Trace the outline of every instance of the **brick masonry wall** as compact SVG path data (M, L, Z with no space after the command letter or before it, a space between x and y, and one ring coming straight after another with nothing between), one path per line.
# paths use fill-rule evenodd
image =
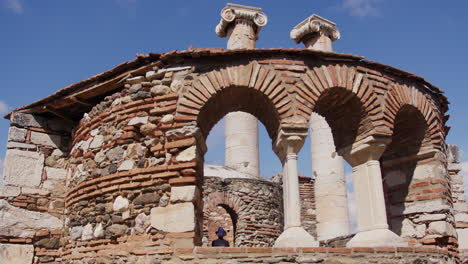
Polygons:
M314 185L314 179L306 177L302 175L299 175L299 187L301 207L301 217L302 225L306 231L310 233L312 236L317 237L316 226L315 200Z
M0 222L0 254L18 255L26 261L32 260L34 254L40 262L53 261L59 254L57 249L64 244L61 239L65 203L64 200L66 191L65 180L66 182L68 158L66 158L69 148L70 132L75 124L49 116L40 116L23 113L14 113L10 119L10 124L5 162L4 179L3 184L0 188L0 208L2 212Z
M281 234L282 230L283 213L282 208L282 194L281 187L277 184L265 180L234 178L205 177L203 187L204 207L204 236L209 245L212 241L208 239L209 233L209 218L212 212L216 211L218 206L221 205L232 210L235 220L235 243L232 245L246 247L268 247L273 245L277 237Z
M402 248L356 248L352 249L346 248L200 248L180 249L164 248L152 250L136 249L131 249L131 255L118 250L122 245L114 245L113 249L110 247L95 246L97 254L80 254L66 259L63 263L82 263L86 264L97 263L107 264L108 263L118 264L131 263L152 263L156 264L163 263L220 263L297 263L323 263L330 264L335 263L346 264L365 263L386 264L403 263L414 264L423 263L446 264L454 264L459 262L455 255L451 255L447 250Z
M434 156L420 162L422 170L434 171L434 177L413 182L418 210L413 211L398 205L392 210L420 219L426 215L425 208L439 208L446 217L442 220L428 220L426 227L434 237L427 237L434 246L444 246L438 240L446 240L445 245L455 247L457 241L450 238L454 223L451 219L451 198L446 167L446 156L437 154L444 151L447 117L443 115L447 109L435 90L420 83L420 79L401 76L373 68L372 63L349 60L289 55L279 51L265 55L217 55L205 57L210 52L174 57L178 52L162 55L157 65L145 72L134 71L132 76L118 81L122 86L95 106L75 127L70 141L69 131L62 131L46 123L53 120L44 114L46 125L37 125L36 117L17 121L17 113L13 113L10 141L5 164L7 189L2 190L2 211L23 215L30 215L32 220L52 216L46 223L66 222L61 238L55 237L61 228L22 227L17 230L27 230L26 234L3 234L2 241L10 243L35 243L35 236L46 239L33 249L47 260L73 259L82 254L95 254L97 244L109 250L99 254L107 254L113 250L126 257L133 248L125 244L144 240L141 245L147 250L165 246L190 247L201 244L202 232L203 206L200 193L202 180L204 141L213 125L229 111L245 111L253 114L263 122L274 143L278 132L284 125L306 126L313 110L330 120L338 150L370 135L381 137L391 137L398 111L406 105L411 105L420 112L427 126L428 145L437 152ZM276 215L260 229L271 232L260 234L265 237L277 235L275 220L283 218ZM65 205L67 213L63 219L60 215L63 196L60 192L65 180L66 186ZM5 227L9 222L2 219L2 230L12 230ZM409 203L416 203L411 197Z

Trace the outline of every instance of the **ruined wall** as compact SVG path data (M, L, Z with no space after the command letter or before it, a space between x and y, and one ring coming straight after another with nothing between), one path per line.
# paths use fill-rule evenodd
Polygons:
M302 225L306 231L310 233L312 236L317 237L316 225L317 223L316 219L315 204L315 198L314 179L306 177L303 175L299 175L299 187L301 207L301 219Z
M458 147L455 145L449 145L447 151L448 167L450 178L451 190L453 205L453 214L455 218L456 231L458 236L458 247L461 259L468 263L468 204L465 199L464 182L463 176L459 173L462 169L460 162L460 155Z
M282 191L280 185L264 180L252 179L230 178L225 179L216 177L205 177L203 187L204 207L204 236L209 243L212 243L208 238L208 233L213 231L209 230L208 221L211 212L215 211L218 205L222 205L232 210L235 215L235 241L234 245L241 247L271 247L276 239L282 232L283 211L282 206Z
M99 264L152 263L156 264L171 263L185 263L189 264L208 263L224 264L225 263L301 263L347 264L366 263L393 264L397 263L418 264L423 264L427 263L436 264L453 264L457 263L458 259L446 250L415 248L356 248L352 249L348 248L195 248L177 249L163 248L149 251L137 250L138 254L127 256L118 251L114 251L103 254L105 251L96 246L95 248L98 252L97 257L91 257L84 254L78 259L79 263L88 264L101 263Z
M432 158L415 161L398 162L388 166L384 165L383 172L386 191L387 209L387 214L390 219L389 223L392 231L404 238L406 238L409 244L415 246L427 246L446 247L456 251L457 243L457 238L454 226L455 225L451 208L451 199L446 195L450 193L450 185L448 181L446 166L442 159Z
M71 139L67 139L69 132L54 128L49 123L38 127L35 123L14 121L16 113L12 115L12 124L19 132L13 132L6 159L5 180L7 186L3 191L1 232L8 231L1 236L3 252L17 251L10 243L36 245L25 247L22 254L32 258L32 252L43 262L71 263L93 261L97 258L114 258L122 262L154 254L171 254L181 247L192 255L194 245L201 245L203 205L200 193L203 173L204 140L215 123L229 111L245 111L253 114L264 123L273 142L284 124L304 125L316 109L329 114L328 118L340 115L330 126L341 131L335 135L338 149L370 135L387 138L391 135L395 113L402 104L415 104L429 125L429 139L436 152L432 158L419 160L410 184L411 195L388 207L392 215L411 223L410 228L423 222L426 229L424 238L414 243L454 249L456 242L453 238L454 225L445 156L437 154L444 148L446 103L435 87L386 66L385 70L354 56L290 50L213 52L206 50L198 52L176 52L152 56L158 60L157 66L141 65L142 69L119 77L108 86L107 78L117 78L112 72L86 82L87 87L77 85L56 94L53 100L82 90L95 91L103 89L95 101L115 91L100 102L77 124ZM254 201L251 206L271 219L247 218L252 226L244 236L247 241L253 237L263 242L259 246L269 246L281 230L278 223L283 219L270 205L261 207ZM66 186L64 219L60 214L61 184L65 180ZM282 204L280 192L269 191L277 198L269 201L279 208ZM59 141L66 144L60 153L55 144ZM46 108L38 102L33 111L42 111ZM248 194L252 188L261 193L258 185L249 187ZM241 212L250 212L248 207L239 207ZM344 255L355 251L341 248ZM406 253L394 250L393 255ZM62 233L62 218L66 226ZM58 187L48 188L57 182Z
M201 244L200 234L202 205L199 196L198 168L196 163L204 149L203 141L198 140L199 133L195 126L179 126L174 121L174 113L178 96L169 87L175 75L174 71L180 73L181 69L170 69L157 72L151 71L144 76L138 76L127 80L124 90L107 97L83 118L73 137L73 145L70 156L71 170L66 201L68 214L64 236L69 243L63 253L63 259L73 262L78 252L87 252L87 248L97 245L112 248L125 248L126 252L164 246L177 247L191 247ZM121 247L114 247L118 243Z
M58 248L64 244L60 239L62 232L64 208L64 201L66 189L65 184L67 173L66 169L68 162L66 158L69 146L70 132L73 127L72 123L48 116L44 117L23 113L14 113L11 117L5 161L3 186L0 186L0 262L17 261L32 261L35 254L35 261L47 262L54 260L58 254Z

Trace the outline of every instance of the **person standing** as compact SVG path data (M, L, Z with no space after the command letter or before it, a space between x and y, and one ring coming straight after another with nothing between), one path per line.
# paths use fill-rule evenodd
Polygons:
M215 232L219 239L212 241L212 247L228 247L230 246L228 241L227 241L222 237L226 236L226 232L223 227L219 227L217 231Z

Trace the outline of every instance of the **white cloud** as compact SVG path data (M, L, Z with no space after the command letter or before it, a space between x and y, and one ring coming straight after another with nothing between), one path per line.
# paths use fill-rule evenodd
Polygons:
M12 11L13 13L18 14L22 14L24 11L22 0L3 0L4 2L4 6L8 9Z
M461 163L462 170L460 171L460 175L463 176L464 183L465 197L465 201L467 201L468 203L468 161Z
M381 0L343 0L342 7L350 12L351 15L358 17L362 17L375 16L379 15L379 10L377 6L377 3Z
M8 113L9 108L7 104L4 102L0 100L0 115L4 115L4 114Z

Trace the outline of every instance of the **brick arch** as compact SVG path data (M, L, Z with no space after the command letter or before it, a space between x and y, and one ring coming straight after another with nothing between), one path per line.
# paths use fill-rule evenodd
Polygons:
M204 198L203 220L205 225L207 220L212 212L214 212L218 206L222 206L231 216L233 224L234 232L234 240L236 246L242 245L243 241L238 239L239 235L245 232L249 227L248 220L250 216L247 213L245 209L247 205L237 196L228 193L222 192L213 192ZM229 212L231 210L233 214ZM235 216L232 215L235 214Z
M192 120L197 122L206 138L210 129L220 118L229 112L236 111L242 111L251 113L259 119L265 126L271 138L275 139L279 128L280 120L288 117L293 114L291 111L293 102L285 86L283 76L272 67L268 65L262 65L255 62L249 64L223 67L202 74L194 78L191 85L183 94L176 111L177 115L180 120ZM228 100L218 103L216 107L207 107L218 98L224 97ZM217 115L204 123L200 123L200 116L205 115Z
M404 84L395 84L388 92L385 98L385 102L384 121L393 129L398 113L406 106L411 106L418 110L426 122L427 128L426 137L429 143L435 148L439 150L443 150L444 138L445 136L444 127L440 111L438 109L431 100L424 95L417 87Z
M206 216L210 209L215 208L219 205L226 205L236 213L239 219L243 219L248 216L246 211L241 209L246 207L246 205L240 198L231 194L223 192L214 192L205 197L204 198L204 207L207 209L203 211Z
M390 134L387 129L378 122L382 115L382 106L365 73L358 72L355 67L344 65L330 65L326 66L314 67L306 71L301 77L301 81L295 84L298 89L298 94L308 103L303 105L300 110L306 118L310 118L313 111L325 117L332 129L335 142L337 149L348 146L356 141L374 133L385 134ZM349 125L340 125L339 118L344 120L348 120Z

